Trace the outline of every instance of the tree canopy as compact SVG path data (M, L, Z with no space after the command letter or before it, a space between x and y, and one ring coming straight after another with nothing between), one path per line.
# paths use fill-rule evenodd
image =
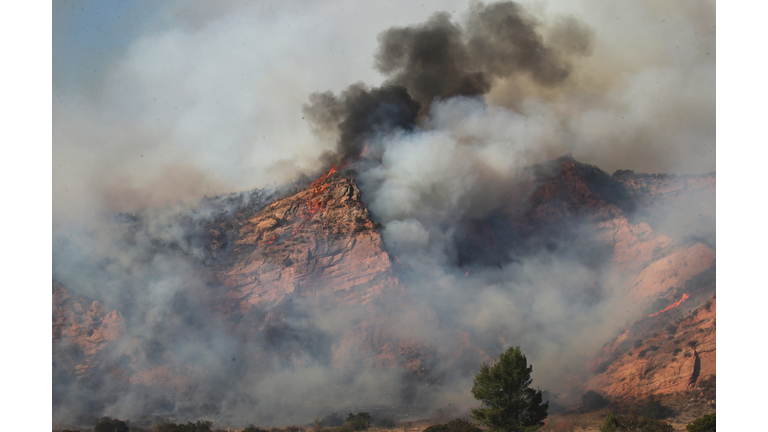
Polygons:
M498 361L494 365L483 364L473 380L472 395L482 403L481 408L472 410L471 417L488 426L490 431L514 432L529 431L535 430L544 425L543 421L547 416L548 402L542 404L542 391L528 387L532 384L531 374L533 367L528 365L525 355L521 352L520 347L511 347L505 352L500 355Z

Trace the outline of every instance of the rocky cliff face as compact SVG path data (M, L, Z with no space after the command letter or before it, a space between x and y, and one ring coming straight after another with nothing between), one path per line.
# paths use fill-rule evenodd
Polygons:
M476 370L477 364L494 358L471 332L458 329L449 341L431 343L407 334L423 331L391 320L393 309L420 308L405 304L407 287L398 258L387 251L381 225L372 220L352 171L333 171L264 204L228 205L227 210L213 211L202 220L183 219L187 232L178 238L139 227L141 217L127 217L131 244L150 244L141 262L168 264L175 255L190 261L182 288L168 294L171 311L150 312L137 294L125 294L122 303L87 298L54 281L53 290L54 407L65 406L69 412L100 412L131 394L134 411L192 416L246 413L260 403L248 393L254 386L264 386L285 370L315 370L302 378L306 383L326 374L339 392L366 379L399 407L415 406L415 385L442 386L447 369ZM496 209L479 217L465 218L457 235L457 272L500 266L527 254L565 249L575 252L586 268L606 269L607 282L642 311L627 315L626 328L600 351L587 374L575 376L567 389L577 394L591 388L616 398L678 392L715 372L714 235L714 198L715 176L657 176L621 172L611 175L566 157L521 171L518 185ZM376 405L353 393L339 404L347 407ZM94 389L76 405L69 399L74 388ZM322 395L315 395L315 405L335 409ZM271 393L295 392L282 384ZM338 371L357 371L353 378ZM435 327L446 324L428 317ZM170 251L162 261L157 251ZM649 317L678 302L678 306Z
M238 230L234 263L216 274L226 289L221 300L230 308L245 312L255 306L275 305L289 296L329 296L345 304L365 304L382 292L398 288L398 282L392 271L392 258L385 252L380 233L380 226L371 221L369 214L360 198L360 191L350 176L323 176L308 188L274 203L244 221Z
M679 317L660 332L656 331L647 335L646 339L640 338L641 331L639 323L622 333L618 338L607 345L600 357L603 361L595 364L595 375L590 378L580 387L584 390L594 390L614 398L643 397L679 393L693 388L698 384L716 374L716 300L712 299L687 314ZM623 342L630 342L631 346L620 348ZM649 326L646 331L656 330L658 326Z

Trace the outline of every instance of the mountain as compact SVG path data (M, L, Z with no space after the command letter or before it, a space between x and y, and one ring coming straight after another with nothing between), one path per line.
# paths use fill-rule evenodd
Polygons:
M417 260L402 262L387 244L387 230L369 210L365 187L351 164L283 190L250 192L117 216L82 258L75 251L64 254L53 284L53 330L54 418L78 424L102 415L129 417L147 423L156 418L207 418L266 424L306 421L336 411L359 409L401 418L429 413L437 407L467 405L466 385L482 362L492 361L505 345L531 346L531 362L549 371L545 354L602 344L575 356L567 376L547 384L565 400L573 400L586 390L596 390L615 399L681 392L715 374L715 175L673 176L618 171L612 175L567 156L520 170L514 182L496 193L493 207L467 212L449 229L455 259L433 274ZM548 319L536 323L546 329L540 336L526 330L520 340L511 324L494 324L494 319L512 313L505 307L534 298L532 314L559 314L538 300L553 295L573 314L573 323L567 347L546 335L562 333L563 324L548 329ZM548 263L585 274L571 283L558 278L551 292L525 281L530 263ZM514 289L498 288L513 278ZM570 339L585 332L585 343ZM592 314L583 324L580 313Z

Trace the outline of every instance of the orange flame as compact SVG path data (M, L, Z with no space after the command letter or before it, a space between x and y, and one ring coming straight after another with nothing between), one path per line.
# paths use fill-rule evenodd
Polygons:
M324 203L318 200L317 197L327 189L328 185L325 180L339 169L333 164L328 173L324 174L312 183L313 193L307 200L307 210L303 215L304 219L300 225L290 235L294 235L303 228L309 219L323 207Z
M469 274L472 269L472 267L470 267L465 274L465 277L468 277Z
M653 317L659 315L659 314L670 310L678 306L685 301L685 300L690 297L686 294L684 292L681 298L681 299L670 305L658 312L650 315L647 317Z

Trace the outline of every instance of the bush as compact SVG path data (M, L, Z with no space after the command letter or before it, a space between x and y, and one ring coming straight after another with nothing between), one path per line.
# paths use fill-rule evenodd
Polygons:
M617 430L619 426L615 418L612 413L608 413L605 418L603 424L598 428L599 432L613 432Z
M604 397L595 391L590 390L581 396L582 404L583 407L588 410L592 410L599 409L605 406L609 403Z
M670 424L659 420L655 420L641 417L634 411L626 415L620 415L614 418L616 429L608 429L608 432L612 430L624 432L674 432L674 427Z
M705 415L695 420L691 423L686 426L686 430L689 432L716 432L716 413L710 413L712 414Z
M376 420L375 425L382 428L386 428L390 429L396 427L396 423L394 419L390 418L382 418Z
M356 414L349 413L346 419L346 423L351 426L352 430L357 431L364 430L368 429L369 426L372 421L370 414L366 412L359 412Z
M189 422L183 425L162 420L152 426L152 430L155 432L211 432L212 421L198 421L195 423Z
M643 411L642 415L647 418L656 420L665 418L670 417L673 413L669 407L662 405L660 401L650 401L646 406Z
M250 424L241 432L266 432L266 430L261 429L252 424Z
M108 417L102 417L102 418L94 420L94 425L93 432L129 432L129 427L127 423L116 418L112 419Z
M482 432L482 430L468 421L458 418L443 424L434 425L427 428L422 432Z
M321 421L324 427L337 427L343 425L344 421L342 417L337 413L332 413L325 416Z

